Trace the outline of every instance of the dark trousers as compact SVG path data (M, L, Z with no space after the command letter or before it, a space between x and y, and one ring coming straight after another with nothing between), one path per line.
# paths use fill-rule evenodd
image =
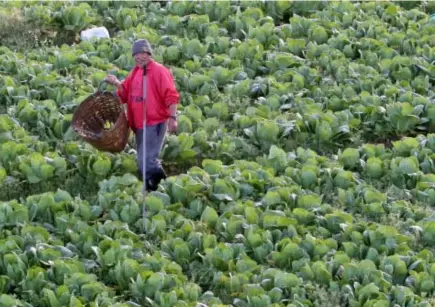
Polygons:
M166 133L167 125L166 121L158 124L146 127L146 147L145 145L146 153L146 182L152 179L157 175L161 174L163 170L162 169L160 160L158 159L162 148ZM143 136L143 129L138 129L135 134L137 147L136 146L137 154L137 162L139 167L139 171L143 179Z

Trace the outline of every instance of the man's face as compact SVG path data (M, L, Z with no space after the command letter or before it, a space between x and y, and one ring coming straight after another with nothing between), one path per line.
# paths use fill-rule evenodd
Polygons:
M134 55L134 59L137 66L142 67L146 64L147 64L150 58L150 55L147 53L138 53Z

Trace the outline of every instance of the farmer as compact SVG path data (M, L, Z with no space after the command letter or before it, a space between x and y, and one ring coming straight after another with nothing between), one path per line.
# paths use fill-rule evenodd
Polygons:
M167 177L158 158L161 151L167 129L171 133L175 133L178 127L176 115L176 108L179 101L179 94L175 86L172 74L169 69L153 60L152 55L152 48L148 41L144 39L139 39L132 44L132 54L136 64L124 81L120 82L115 75L107 75L107 82L117 87L116 93L122 102L127 104L127 115L130 127L135 134L137 147L137 159L140 175L143 180L143 146L142 142L143 138L143 104L145 99L146 107L146 186L148 190L156 190L160 181ZM145 91L143 91L143 83L146 83Z

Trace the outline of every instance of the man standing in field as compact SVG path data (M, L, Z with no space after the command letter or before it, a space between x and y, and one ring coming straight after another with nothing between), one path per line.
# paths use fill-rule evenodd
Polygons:
M161 151L167 129L171 134L177 131L176 107L179 102L179 94L175 86L172 74L168 68L156 62L152 58L152 48L148 41L143 38L134 42L132 48L132 52L136 65L130 72L124 81L120 82L115 75L107 75L107 82L117 87L117 93L122 103L127 104L127 115L130 127L135 134L137 147L137 160L141 177L143 178L142 170L143 168L143 106L145 101L146 117L146 185L148 190L156 190L158 185L161 180L167 178L158 158Z

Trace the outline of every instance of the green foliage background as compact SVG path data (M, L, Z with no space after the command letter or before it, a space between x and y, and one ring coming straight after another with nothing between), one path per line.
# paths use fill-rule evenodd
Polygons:
M106 1L20 2L2 1L0 17L0 306L119 306L333 306L371 307L395 306L432 306L435 287L434 159L435 155L434 95L435 21L429 17L435 12L434 1L370 1L200 1L143 2ZM146 37L154 46L156 60L171 68L181 95L178 135L169 135L161 156L171 176L146 198L146 218L142 219L142 182L138 181L133 136L122 154L98 152L76 136L69 127L74 110L110 72L123 79L134 64L130 54L132 41ZM80 42L80 31L93 26L107 26L112 39Z

